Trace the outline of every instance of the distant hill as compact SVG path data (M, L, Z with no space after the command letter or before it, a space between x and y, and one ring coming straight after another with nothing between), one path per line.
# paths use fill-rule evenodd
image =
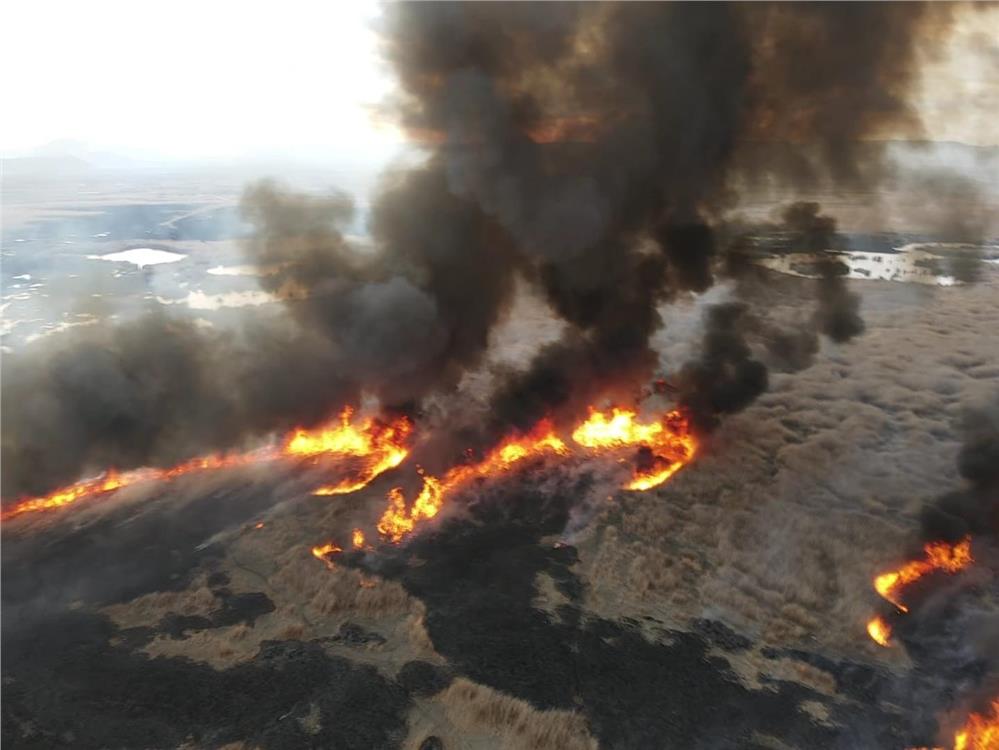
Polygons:
M30 156L26 157L8 158L0 160L0 170L4 178L44 177L61 176L79 176L92 171L96 168L86 160L73 156Z

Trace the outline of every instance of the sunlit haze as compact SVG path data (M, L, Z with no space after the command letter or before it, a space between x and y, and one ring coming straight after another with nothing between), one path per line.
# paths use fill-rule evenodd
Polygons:
M387 124L374 122L371 111L392 88L392 76L380 56L375 28L381 9L373 2L327 3L298 0L277 4L181 0L167 4L133 3L115 0L81 3L66 0L8 3L0 62L5 70L3 100L5 114L0 143L5 157L83 149L140 158L182 160L225 159L316 159L324 161L365 161L384 157L401 142L401 134ZM942 59L925 62L923 95L918 99L929 138L993 146L997 138L991 119L999 102L999 8L968 10L957 24Z
M132 3L119 0L79 3L66 0L8 4L5 13L5 40L0 53L4 74L2 146L5 155L24 155L55 141L69 139L96 151L110 150L128 155L178 159L295 158L310 156L357 159L392 148L398 134L373 125L369 108L383 98L391 81L377 53L377 36L371 25L380 8L369 2L321 3L298 0L278 4L223 1L206 3L181 0L165 4Z

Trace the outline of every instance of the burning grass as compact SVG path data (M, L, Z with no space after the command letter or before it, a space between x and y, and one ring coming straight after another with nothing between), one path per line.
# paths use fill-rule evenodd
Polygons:
M529 432L512 434L480 459L456 465L439 477L418 469L423 485L410 501L399 486L388 491L387 506L376 525L379 536L387 542L398 543L424 522L438 515L449 495L475 480L495 478L532 459L576 453L613 456L631 465L631 476L622 484L625 490L644 491L663 484L693 458L698 446L685 415L674 410L657 419L642 422L635 411L616 407L604 412L591 407L589 415L564 438L549 420L541 420ZM323 496L346 494L359 490L385 472L402 464L409 455L414 426L405 416L388 421L368 417L355 422L353 409L347 406L333 421L311 430L300 428L290 432L278 446L266 447L249 453L197 458L168 469L143 469L122 473L111 469L98 479L84 481L42 497L21 499L1 516L5 520L33 512L53 510L85 499L109 494L118 489L141 482L169 480L190 473L217 470L282 459L350 458L360 463L353 473L338 482L317 487L312 494ZM313 547L312 554L325 562L344 548L333 539ZM351 543L355 549L366 548L365 532L354 528Z
M120 473L112 468L96 479L84 480L41 497L23 498L2 513L0 519L8 520L24 514L57 509L86 499L107 495L121 488L144 482L171 480L189 474L228 469L281 459L351 458L360 461L360 468L338 483L321 486L313 492L318 495L331 495L348 493L364 487L382 473L403 463L409 452L408 444L413 428L411 421L403 417L387 422L369 417L354 424L352 407L346 407L336 419L311 430L300 428L289 433L279 446L262 448L248 453L210 456L192 459L170 468L144 468Z
M931 542L924 545L924 558L910 561L895 570L888 571L875 577L873 583L875 590L887 601L894 605L901 614L908 613L909 609L902 601L902 593L910 586L929 574L936 572L956 573L966 568L974 561L970 550L971 541L970 537L966 537L955 545L944 542ZM887 620L879 615L871 619L867 625L867 632L874 641L882 646L889 646L892 629Z

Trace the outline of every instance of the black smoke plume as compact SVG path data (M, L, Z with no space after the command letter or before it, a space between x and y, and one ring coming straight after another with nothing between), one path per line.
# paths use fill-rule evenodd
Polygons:
M386 8L384 51L402 84L394 115L429 151L424 165L387 177L370 219L374 249L353 248L339 230L351 212L346 200L303 198L264 184L248 191L244 208L257 229L247 248L250 258L273 269L261 283L284 300L285 315L246 325L234 336L209 335L161 315L39 347L4 358L3 496L36 492L110 463L123 468L226 447L292 423L314 423L363 392L377 396L385 408L410 408L430 393L447 393L467 369L479 365L493 327L508 307L517 276L533 285L568 325L565 338L541 351L531 366L498 384L483 441L548 413L559 420L608 395L637 392L658 366L648 339L663 324L657 307L677 294L702 291L714 283L720 219L748 177L797 188L823 180L874 188L884 171L876 150L857 150L858 141L884 132L917 134L919 121L907 98L918 69L915 53L945 33L950 7L930 4L744 4L398 3ZM686 368L685 399L707 413L739 409L765 386L766 374L724 327L709 335L702 359ZM845 340L862 328L836 277L820 291L820 327L831 336ZM739 316L722 310L714 323L734 324Z
M860 299L858 295L849 291L844 278L849 270L844 263L833 257L821 257L818 263L817 307L814 318L817 329L835 342L844 342L863 332L864 324L859 314ZM791 232L795 249L808 253L826 253L837 248L836 219L821 213L819 204L814 202L798 202L787 207L783 213L784 226Z
M942 540L954 543L966 536L984 537L999 541L999 397L988 405L968 411L964 418L964 439L957 458L958 469L965 486L949 493L924 507L921 520L924 537L929 541Z

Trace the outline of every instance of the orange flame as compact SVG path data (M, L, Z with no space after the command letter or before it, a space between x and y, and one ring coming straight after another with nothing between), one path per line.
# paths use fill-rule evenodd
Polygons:
M891 628L885 620L881 616L876 616L867 623L867 632L874 641L880 645L886 647L888 646L891 634Z
M339 483L321 486L313 492L317 495L337 495L357 491L385 472L400 465L408 456L413 424L404 417L385 422L369 417L354 425L352 407L345 408L336 420L311 430L300 428L289 434L280 445L242 454L214 455L193 459L167 469L146 468L125 472L110 470L99 478L81 481L42 497L22 499L0 515L3 521L26 513L56 509L90 497L99 496L139 482L173 479L189 473L230 468L276 459L321 456L360 459L360 467ZM645 451L625 488L642 491L662 484L693 457L697 446L684 416L675 410L660 420L647 423L637 421L635 412L616 408L607 413L591 409L590 417L571 433L576 446L589 451L612 451L631 446ZM570 450L548 420L543 420L528 434L509 438L480 462L454 467L442 478L423 475L423 487L410 506L397 488L389 494L389 506L378 525L381 535L396 542L411 531L419 521L434 517L440 511L446 494L471 479L501 474L523 459L547 453L566 455Z
M697 448L696 440L690 431L688 419L680 412L675 410L668 413L660 420L647 423L638 422L634 411L616 408L612 409L609 415L591 408L590 417L573 431L572 438L578 444L589 449L610 449L639 446L649 450L652 460L636 468L631 481L625 485L625 489L643 491L661 485L674 475L682 466L691 460Z
M58 508L75 502L83 497L111 492L123 486L121 475L111 469L101 478L83 481L71 486L57 490L50 494L42 497L30 498L20 501L9 510L4 511L0 517L4 520L26 513Z
M333 542L329 542L324 544L313 547L311 551L314 556L319 559L325 559L326 555L342 552L342 549Z
M420 471L423 481L422 489L408 508L401 488L393 488L388 495L389 505L376 526L380 534L392 542L399 542L403 537L412 532L418 522L432 518L437 515L443 505L444 498L449 492L475 478L498 475L506 472L513 465L527 458L552 453L563 455L569 453L565 443L555 434L551 422L541 421L529 434L509 438L477 463L457 466L451 469L440 479Z
M361 489L382 473L400 465L409 454L407 444L412 432L412 423L403 417L386 424L377 421L369 417L356 426L351 423L353 409L347 406L340 415L338 424L327 425L312 431L298 429L286 441L283 453L289 456L333 455L347 457L362 457L367 459L365 465L354 475L336 484L322 486L313 491L313 495L326 496L347 494Z
M352 544L355 549L360 549L364 547L365 541L365 536L362 530L358 528L355 528L352 533Z
M693 457L697 446L695 438L690 432L687 419L678 411L669 412L662 420L645 423L637 421L635 412L614 407L608 414L591 408L589 418L572 431L572 441L585 450L606 452L631 447L639 447L649 452L651 460L637 467L625 488L632 490L647 490L665 482ZM546 454L569 455L570 449L556 433L550 421L542 420L529 434L508 438L480 462L453 467L442 479L422 473L423 485L415 500L408 507L401 488L394 488L388 495L389 504L377 526L379 533L389 541L396 543L413 531L420 521L432 518L438 514L447 495L456 488L473 479L501 475L521 460Z
M272 452L265 449L247 454L215 455L193 459L166 469L144 468L123 472L111 469L97 479L84 480L41 497L23 499L1 514L0 519L5 521L26 513L53 510L90 497L104 495L125 487L142 482L170 480L186 474L241 466L272 458Z
M881 574L874 579L874 587L881 596L903 612L907 612L908 608L900 602L900 595L903 589L929 573L938 570L954 574L973 562L970 550L971 537L966 537L954 546L943 541L927 543L924 547L925 559L908 562L899 569Z
M999 750L999 698L992 700L990 716L972 713L964 727L955 734L954 741L954 750Z
M379 475L401 463L408 454L407 444L412 431L412 423L404 417L385 423L369 417L357 425L352 424L353 409L347 406L336 420L313 430L297 429L286 437L280 448L266 448L243 454L213 455L193 459L167 469L144 468L126 472L117 472L113 468L97 479L84 480L41 497L22 499L0 515L0 520L7 520L26 513L51 510L71 504L83 499L106 494L139 482L170 480L191 473L231 468L280 458L313 457L321 456L363 458L365 463L354 474L338 484L319 487L314 494L325 495L343 494L362 488Z
M311 554L325 564L328 568L332 569L333 565L327 556L343 552L342 548L332 542L312 547Z

